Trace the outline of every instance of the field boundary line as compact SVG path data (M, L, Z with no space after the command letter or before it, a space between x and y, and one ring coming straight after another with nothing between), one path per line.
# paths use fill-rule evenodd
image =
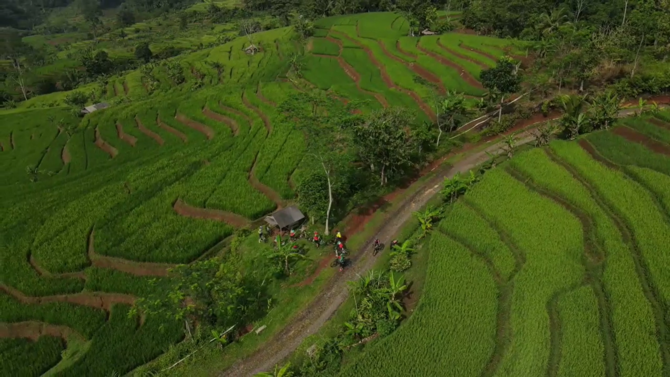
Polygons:
M472 75L464 68L458 64L450 60L443 56L429 50L420 45L420 39L417 40L416 48L432 58L441 64L456 70L466 83L475 88L480 89L484 89L483 85Z
M164 141L160 135L151 130L144 126L142 122L137 115L136 117L135 115L135 121L137 126L139 130L147 136L153 139L157 143L161 146L165 145L164 144Z
M217 112L213 111L206 106L202 110L203 115L207 117L212 120L222 123L228 126L231 130L232 136L238 136L240 127L237 122L233 119Z
M598 303L600 326L600 332L605 352L604 358L607 377L616 377L618 368L616 338L612 323L612 311L607 298L607 294L604 289L601 280L602 266L606 261L605 251L597 239L594 219L585 211L561 195L536 183L531 176L522 172L516 168L508 166L505 171L528 189L561 206L579 220L582 226L584 249L582 256L582 262L584 266L586 276L584 281L573 289L577 289L582 286L590 285ZM557 376L560 365L560 356L552 362L551 356L548 365L548 377ZM554 310L558 310L555 306L560 298L560 294L555 297ZM559 343L558 348L558 352L562 352L562 347Z
M656 336L659 346L665 374L670 366L670 345L668 344L670 339L668 326L665 321L666 310L662 301L659 300L660 295L650 279L649 271L639 246L635 235L630 226L618 210L607 201L597 189L570 164L562 159L553 151L545 149L550 159L564 168L578 181L586 187L596 202L603 210L615 225L631 252L631 257L634 263L640 285L654 315L656 330ZM609 161L600 156L589 142L583 139L578 143L593 159L611 169L617 171L616 167L612 168Z
M157 115L156 122L159 127L176 136L181 139L183 143L188 143L188 136L180 131L166 124L160 119L160 115Z
M448 47L443 44L442 43L439 37L437 39L437 46L441 48L444 51L458 58L469 62L474 64L478 66L482 69L487 69L491 68L491 67L475 59L468 56L462 54Z
M30 321L12 322L0 322L0 338L26 338L36 342L41 336L50 336L62 338L67 343L69 338L73 336L82 341L88 340L80 333L68 326L62 325L55 325L40 321Z
M192 120L186 116L177 112L175 115L175 119L182 124L199 132L206 136L207 139L210 140L214 137L215 133L213 129L208 126Z
M123 129L123 125L118 122L117 121L115 125L116 129L118 138L133 147L135 147L136 146L137 138L131 135L126 134Z

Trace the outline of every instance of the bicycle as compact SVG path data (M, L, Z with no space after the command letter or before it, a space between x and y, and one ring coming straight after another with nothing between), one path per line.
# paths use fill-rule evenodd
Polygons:
M380 244L375 244L373 251L373 256L376 256L378 252L382 251L384 249L385 245L382 243L378 243Z

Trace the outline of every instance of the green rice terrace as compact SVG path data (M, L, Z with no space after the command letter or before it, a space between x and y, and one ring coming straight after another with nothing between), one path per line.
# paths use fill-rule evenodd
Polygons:
M357 376L668 376L670 366L670 111L660 108L670 103L659 91L646 103L641 89L616 98L580 95L586 78L516 82L514 91L489 87L486 75L504 66L514 81L520 69L535 75L529 53L535 46L519 39L480 35L464 27L441 33L421 32L408 12L370 12L317 18L308 37L298 37L299 25L238 32L234 24L201 21L204 13L238 12L247 2L190 2L184 13L195 19L188 30L186 16L146 19L100 35L69 31L25 36L22 42L54 58L5 87L17 91L0 115L0 376ZM78 54L132 61L132 45L146 41L153 52L181 49L175 56L151 60L68 89L37 96L37 81L79 71ZM294 205L308 215L303 238L289 242L265 226L265 217ZM344 232L349 255L338 270L333 262L334 234ZM392 144L403 156L374 156L379 144ZM438 11L436 20L459 20L462 13ZM603 119L596 111L602 98L613 106ZM646 72L648 62L636 57L634 69ZM546 99L549 84L559 88L555 99ZM375 238L386 244L372 253ZM374 135L371 124L386 128ZM81 109L102 102L101 109ZM308 241L318 231L319 242Z

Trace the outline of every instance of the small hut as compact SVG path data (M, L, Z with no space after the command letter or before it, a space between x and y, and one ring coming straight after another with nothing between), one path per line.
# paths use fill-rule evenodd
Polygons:
M248 55L253 55L256 53L260 52L260 48L257 46L253 44L250 45L244 49L245 53L250 54Z
M102 102L104 103L93 104L95 105L88 106L81 110L81 114L84 115L89 114L98 110L105 109L109 107L109 104Z
M428 30L430 29L425 29L420 33L423 35L435 35L438 33Z
M290 207L284 208L272 214L265 217L265 222L269 225L273 227L277 227L280 229L288 229L292 228L296 226L305 219L304 215L297 207L291 206Z

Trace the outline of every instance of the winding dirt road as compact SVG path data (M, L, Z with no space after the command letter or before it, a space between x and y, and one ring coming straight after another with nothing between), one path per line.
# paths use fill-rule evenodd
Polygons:
M469 170L485 162L490 158L486 153L501 154L501 144L496 142L484 150L469 155L456 163L450 168L446 165L442 165L436 172L433 178L424 183L422 187L413 194L404 199L395 211L389 214L388 219L378 232L365 243L360 251L352 257L352 266L331 279L323 289L321 294L304 310L294 317L290 323L259 350L247 358L239 361L230 368L221 374L221 376L252 376L261 372L271 370L284 359L290 355L307 337L316 333L328 320L348 297L347 282L353 280L373 268L376 260L371 254L373 240L377 238L381 240L390 240L399 232L406 221L410 219L413 213L421 208L435 195L440 191L444 179ZM517 135L518 144L528 143L535 138L527 131Z

